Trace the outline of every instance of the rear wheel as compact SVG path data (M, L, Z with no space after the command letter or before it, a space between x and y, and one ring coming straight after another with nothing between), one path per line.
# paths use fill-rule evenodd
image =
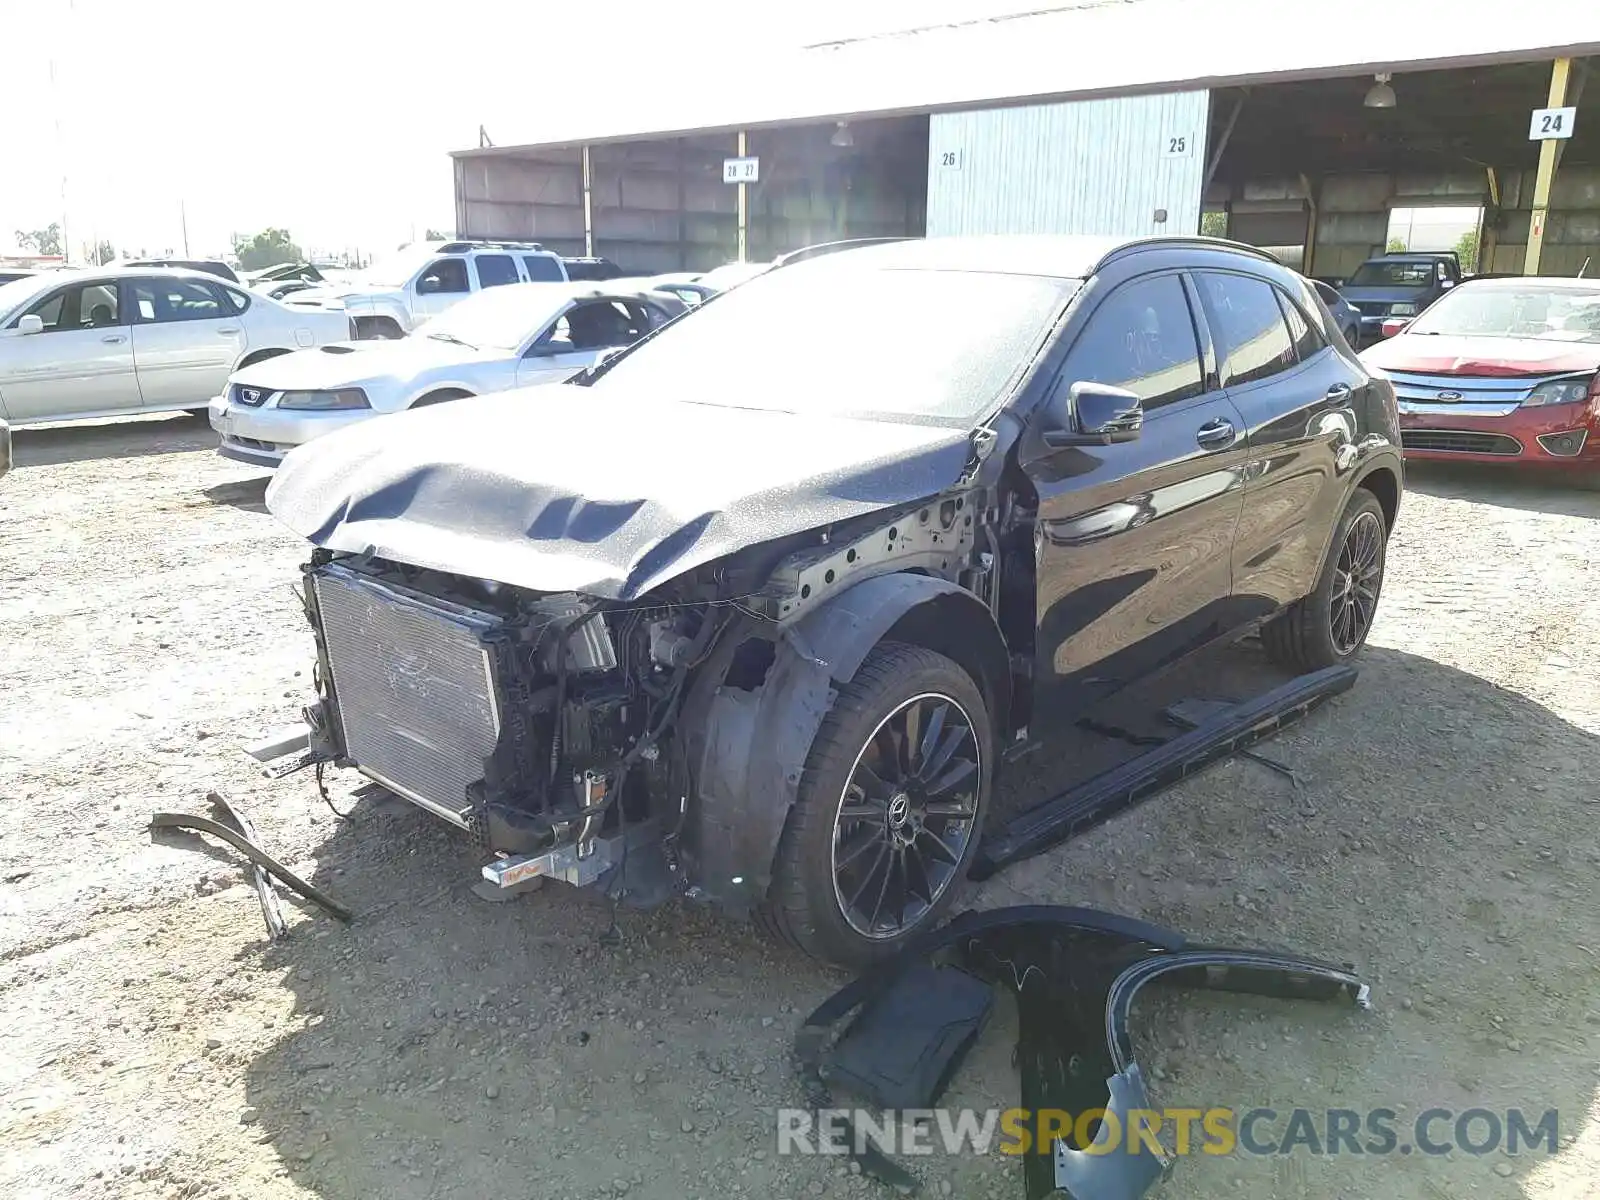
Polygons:
M982 692L960 666L944 656L922 647L886 641L875 648L837 698L812 745L795 805L780 845L763 921L776 935L818 959L858 968L894 952L915 934L934 925L956 897L978 844L990 788L991 731Z
M1284 667L1303 672L1345 663L1359 653L1371 629L1383 581L1388 530L1381 505L1371 492L1358 488L1341 517L1315 590L1266 624L1261 631L1262 644L1271 658Z

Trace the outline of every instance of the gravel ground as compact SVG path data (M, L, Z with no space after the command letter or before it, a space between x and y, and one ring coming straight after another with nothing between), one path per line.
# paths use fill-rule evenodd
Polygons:
M290 586L306 550L263 513L261 478L216 457L203 423L181 418L18 433L18 469L0 483L0 953L0 1194L11 1196L248 1197L797 1197L878 1192L831 1160L776 1158L774 1108L802 1101L786 1050L799 1017L841 980L688 903L616 917L589 896L554 887L498 905L472 895L477 863L467 843L430 817L338 775L332 795L354 818L334 819L304 775L272 783L253 772L237 745L291 719L308 690L311 643ZM1298 788L1252 761L1232 760L983 888L976 903L1080 902L1157 920L1207 940L1277 946L1358 964L1373 984L1374 1011L1180 993L1141 1002L1138 1044L1158 1105L1397 1109L1401 1126L1426 1107L1560 1110L1557 1154L1190 1156L1152 1194L1172 1197L1573 1196L1600 1191L1597 789L1600 767L1598 493L1497 476L1415 471L1394 539L1381 615L1356 688L1262 748L1300 774ZM202 811L212 788L234 797L278 856L361 913L351 929L291 904L292 937L267 944L255 894L230 850L145 829L153 810ZM1123 705L1134 722L1163 696L1232 694L1269 674L1246 643L1189 665ZM1016 1104L1007 1012L958 1075L949 1104ZM1020 1196L1017 1163L997 1155L914 1162L935 1195ZM1005 799L1015 805L1115 750L1085 741L1017 771Z

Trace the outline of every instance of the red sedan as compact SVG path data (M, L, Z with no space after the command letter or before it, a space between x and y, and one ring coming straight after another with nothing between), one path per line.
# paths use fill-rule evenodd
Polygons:
M1390 378L1398 399L1403 446L1406 458L1448 461L1515 462L1567 468L1600 466L1600 280L1531 277L1470 280L1455 288L1388 339L1362 352L1361 359Z

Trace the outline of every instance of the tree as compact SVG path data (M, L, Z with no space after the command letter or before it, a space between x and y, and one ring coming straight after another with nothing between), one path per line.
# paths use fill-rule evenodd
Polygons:
M452 239L453 235L449 233L430 228L425 231L425 241L448 241Z
M1204 211L1201 215L1201 222L1200 231L1203 236L1223 238L1227 236L1228 226L1228 214L1224 211Z
M303 261L302 250L293 242L287 229L269 228L251 237L236 234L233 239L233 245L242 270L256 270L276 265Z
M89 254L94 265L105 265L114 261L117 257L116 249L110 241L100 240Z
M1455 247L1463 272L1477 272L1480 252L1480 234L1476 227L1462 234Z
M1391 237L1386 246L1386 253L1404 253L1408 251L1408 247L1407 243L1404 239L1397 237Z
M31 248L40 256L57 256L62 254L61 239L61 231L59 223L54 222L42 230L29 231L15 230L15 240L20 248Z

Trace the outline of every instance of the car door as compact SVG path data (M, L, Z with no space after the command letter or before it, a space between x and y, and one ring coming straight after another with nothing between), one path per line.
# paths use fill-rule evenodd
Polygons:
M52 290L12 320L5 337L0 339L0 399L10 420L17 422L45 420L57 417L138 410L142 399L135 371L131 332L115 280L75 283ZM43 331L33 334L17 333L23 316L36 315L43 321Z
M435 260L418 275L412 285L413 295L411 301L414 325L443 312L472 291L465 258L448 257Z
M1371 380L1356 358L1334 345L1304 284L1293 278L1275 282L1254 275L1206 270L1195 275L1204 313L1217 348L1221 382L1243 419L1249 451L1245 500L1234 548L1234 591L1244 619L1264 615L1312 590L1345 490L1340 472L1355 461L1358 411Z
M597 299L576 303L530 346L519 365L518 386L565 380L593 363L605 349L628 346L650 329L650 319L640 305L613 299Z
M1241 418L1208 369L1203 327L1195 324L1192 291L1178 271L1135 278L1112 291L1088 314L1051 388L1068 389L1081 380L1127 388L1141 398L1144 422L1137 439L1103 446L1046 447L1035 431L1025 438L1020 461L1038 496L1034 551L1037 627L1036 695L1042 709L1067 713L1123 686L1224 631L1231 588L1231 551L1242 500L1246 452Z
M179 276L150 276L124 280L122 291L131 314L134 360L145 409L201 408L225 389L227 377L244 352L246 341L243 323L217 283Z

